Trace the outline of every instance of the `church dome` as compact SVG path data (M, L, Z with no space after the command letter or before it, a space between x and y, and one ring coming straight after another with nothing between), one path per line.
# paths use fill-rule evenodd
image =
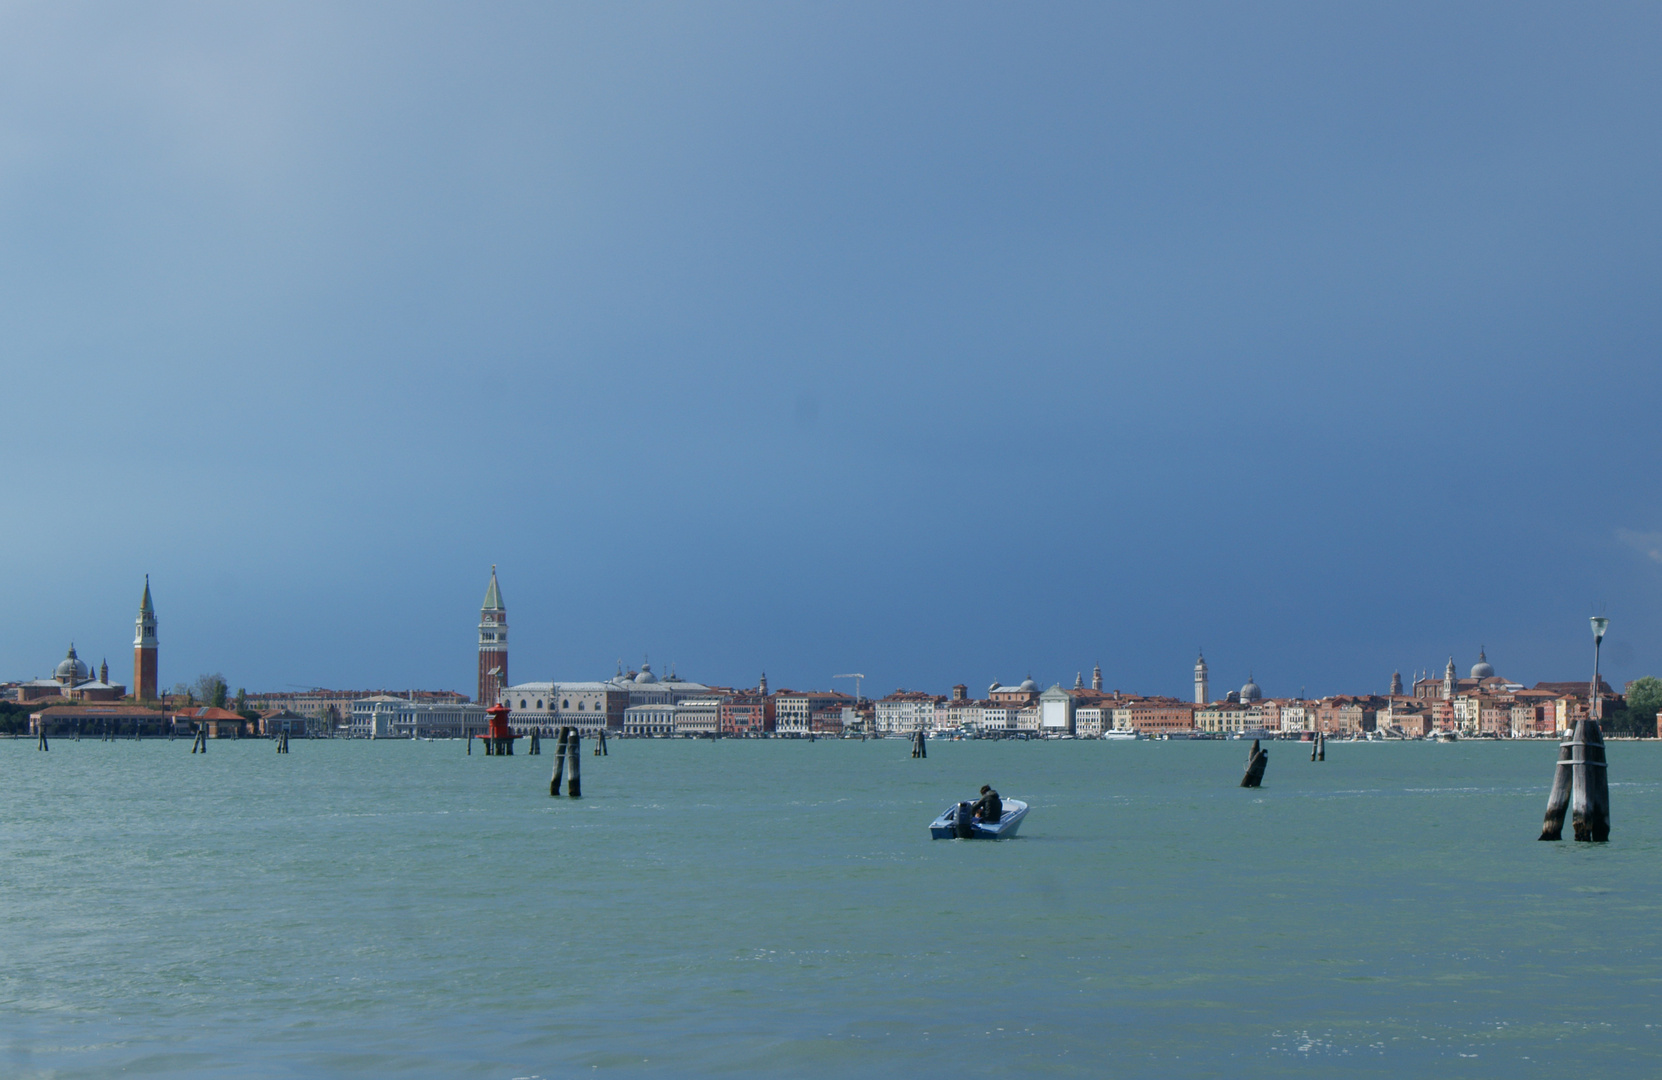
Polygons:
M658 682L658 678L651 672L649 663L643 663L642 669L635 677L634 682L638 684L652 684Z
M1240 689L1240 701L1244 703L1262 700L1262 691L1249 673L1249 681Z
M1486 656L1483 650L1480 650L1479 662L1470 669L1470 677L1474 679L1482 679L1491 677L1495 675L1495 669L1486 660Z
M1020 684L1019 689L1023 692L1038 692L1039 688L1035 681L1030 676Z
M86 664L79 659L72 644L66 657L55 669L54 676L58 681L72 685L76 683L86 681L90 676L90 671Z

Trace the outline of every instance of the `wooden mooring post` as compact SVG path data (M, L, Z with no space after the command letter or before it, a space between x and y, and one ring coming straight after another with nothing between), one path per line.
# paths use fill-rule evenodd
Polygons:
M531 733L529 745L527 751L527 755L540 755L540 729L534 728Z
M580 752L581 742L580 731L573 729L570 734L567 748L569 773L568 779L567 794L570 798L581 798L580 765Z
M562 726L557 733L555 760L551 777L550 792L551 797L558 797L565 770L570 729Z
M911 757L915 759L927 758L927 753L924 734L921 730L914 732L912 739L912 746Z
M608 756L606 729L602 727L598 730L595 746L593 752L594 756Z
M43 720L39 726L37 746L37 751L49 751L49 744L45 724Z
M191 754L202 753L206 753L207 730L205 726L198 726L192 745Z
M1588 718L1577 722L1572 739L1572 780L1571 813L1574 836L1577 841L1607 842L1609 837L1609 798L1605 746L1597 719Z
M1246 788L1258 788L1261 783L1267 763L1267 752L1261 749L1260 740L1254 739L1244 774L1239 786Z

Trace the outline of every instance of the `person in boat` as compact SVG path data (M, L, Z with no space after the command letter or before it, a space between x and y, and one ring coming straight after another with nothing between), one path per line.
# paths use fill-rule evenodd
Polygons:
M1002 801L997 791L993 789L988 785L983 785L980 790L981 797L974 805L973 811L975 819L983 822L996 823L1002 819Z

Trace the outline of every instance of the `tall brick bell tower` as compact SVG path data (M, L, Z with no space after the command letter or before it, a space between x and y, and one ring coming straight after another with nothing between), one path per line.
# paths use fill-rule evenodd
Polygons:
M489 706L496 703L500 695L508 685L508 630L505 608L502 601L496 575L496 568L493 563L490 581L481 611L479 632L478 703Z
M137 701L156 700L158 682L156 620L152 604L148 578L146 574L145 585L135 629L133 694Z

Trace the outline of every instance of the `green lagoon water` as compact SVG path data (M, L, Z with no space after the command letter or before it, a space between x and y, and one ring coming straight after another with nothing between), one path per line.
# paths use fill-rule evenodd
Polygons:
M1612 844L1537 843L1555 744L1332 744L1322 765L1296 744L1274 743L1264 789L1237 788L1246 746L1233 743L932 743L927 761L910 761L906 742L614 741L609 758L584 757L584 800L548 799L550 756L466 757L459 742L298 742L282 757L266 742L220 742L194 757L187 742L56 742L43 754L28 740L0 741L0 1076L100 1077L1035 1076L1654 1076L1662 1071L1662 744L1612 743ZM926 822L985 781L1034 805L1019 840L932 843Z

